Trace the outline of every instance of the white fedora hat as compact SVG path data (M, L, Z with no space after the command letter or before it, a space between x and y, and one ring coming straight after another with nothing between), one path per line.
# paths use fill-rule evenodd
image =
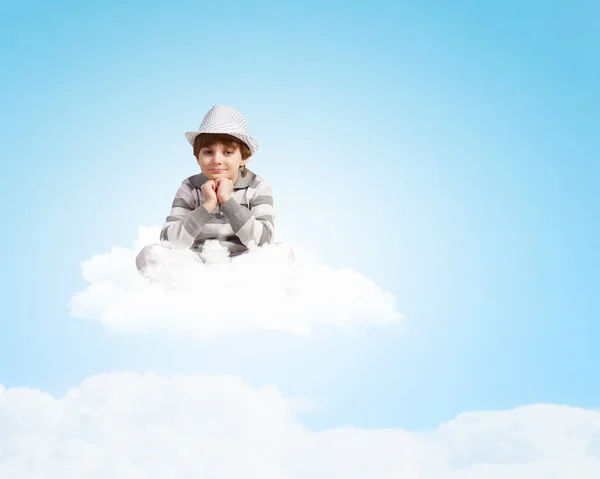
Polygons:
M198 131L190 132L186 132L185 136L190 144L193 146L196 136L203 133L215 133L228 134L237 138L247 144L252 155L258 150L258 142L248 134L248 130L246 120L242 113L231 107L226 105L214 105L205 116L200 126Z

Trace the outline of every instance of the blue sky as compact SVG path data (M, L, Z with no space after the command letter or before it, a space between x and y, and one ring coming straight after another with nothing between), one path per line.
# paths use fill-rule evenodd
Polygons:
M29 2L0 5L0 53L5 70L0 78L0 139L4 258L0 339L0 382L6 386L30 386L58 395L92 374L114 370L234 373L255 385L274 382L287 394L312 396L328 406L305 417L307 426L316 429L346 424L424 429L474 409L501 409L539 402L598 408L599 263L598 190L599 177L600 37L596 24L600 9L596 2L389 2L261 3L135 2L86 5L76 2ZM394 294L407 322L403 328L366 328L354 336L322 330L310 342L278 333L217 339L201 343L157 335L120 336L68 316L68 301L83 286L78 263L115 245L130 246L140 225L161 224L181 179L197 171L183 132L197 128L205 112L216 103L226 103L244 112L261 148L249 166L273 183L282 239L305 243L332 266L355 268Z

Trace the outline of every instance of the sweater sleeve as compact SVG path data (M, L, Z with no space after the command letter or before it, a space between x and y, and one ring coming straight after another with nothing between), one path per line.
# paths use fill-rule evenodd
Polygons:
M161 231L160 238L161 244L170 249L181 249L190 248L193 244L195 239L202 230L210 218L210 214L198 201L193 192L193 187L186 179L177 192L173 201L171 210Z
M232 197L227 202L223 204L221 210L231 224L233 231L244 245L249 248L273 243L274 239L274 222L275 216L273 204L272 188L268 183L263 180L258 185L250 202L249 209L242 206Z

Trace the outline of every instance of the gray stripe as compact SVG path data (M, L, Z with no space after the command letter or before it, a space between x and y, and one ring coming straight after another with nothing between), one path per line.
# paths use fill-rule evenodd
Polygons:
M274 219L272 215L260 215L262 216L257 216L256 219L262 221L266 221L272 224L274 224Z
M257 175L255 175L252 182L250 186L251 189L255 190L261 185L261 181L259 180Z
M240 241L239 237L235 236L205 238L201 239L196 239L192 246L192 248L196 249L201 250L203 245L206 241L211 240L217 239L221 245L229 247L234 246L241 246L245 248L244 244Z
M243 244L237 235L229 235L227 236L221 236L214 238L206 238L198 239L194 242L193 247L197 248L205 243L204 242L210 239L216 239L222 244L233 244L243 246Z
M227 241L227 242L236 244L243 245L243 244L239 238L239 237L235 235L231 235L224 238L223 237L223 241Z
M192 206L187 203L184 199L180 197L176 197L173 201L172 206L173 208L178 207L180 207L185 208L189 210L193 210Z
M273 200L272 196L264 195L263 195L255 197L252 201L251 200L252 206L257 206L265 204L273 206Z
M183 218L180 216L169 216L166 218L166 222L173 222L181 220Z
M224 214L218 215L220 214L215 214L213 213L207 223L208 224L228 224L229 222L227 218Z

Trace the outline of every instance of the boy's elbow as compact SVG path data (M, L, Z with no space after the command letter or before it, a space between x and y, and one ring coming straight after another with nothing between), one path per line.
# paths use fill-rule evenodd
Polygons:
M160 242L163 247L170 249L184 249L192 247L193 242L188 241L178 235L173 236L175 237L170 237L168 229L168 226L165 226L161 232L160 238Z
M184 249L191 248L191 247L193 243L181 240L162 240L160 244L169 249L175 250L176 249Z
M263 246L265 245L272 244L274 239L274 231L270 228L265 225L264 224L258 244L258 246Z

